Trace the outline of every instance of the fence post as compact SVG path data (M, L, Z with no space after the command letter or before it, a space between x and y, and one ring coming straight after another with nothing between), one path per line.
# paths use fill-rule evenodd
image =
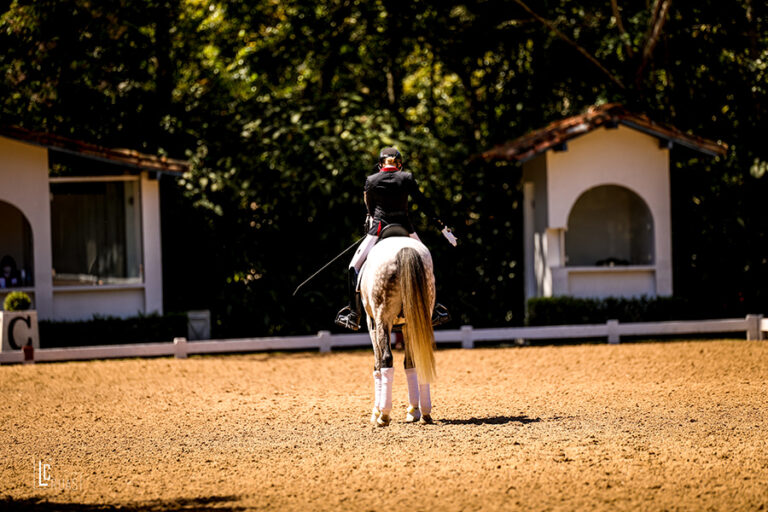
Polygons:
M607 328L607 335L609 344L619 344L620 340L619 329L619 321L615 319L611 319L606 322Z
M173 339L174 347L174 352L175 358L179 359L183 359L187 358L187 338L183 337L177 337Z
M319 351L322 353L327 353L331 352L331 335L330 331L325 330L318 332L319 344Z
M761 326L762 320L762 315L746 315L746 321L747 327L746 336L747 340L754 341L763 340L763 335Z
M34 353L34 348L32 344L28 343L22 347L23 357L23 364L35 364Z
M461 327L461 344L462 348L466 349L470 349L474 348L473 329L472 325L465 325Z

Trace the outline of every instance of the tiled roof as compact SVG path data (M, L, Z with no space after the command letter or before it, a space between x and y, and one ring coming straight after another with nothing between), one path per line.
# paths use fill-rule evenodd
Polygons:
M181 173L187 170L189 164L184 161L144 154L134 150L105 148L101 146L48 133L36 132L14 126L0 126L0 135L9 138L38 145L57 151L79 155L88 158L110 162L142 170L157 172Z
M481 157L487 160L503 160L524 161L550 149L556 148L571 139L590 132L602 126L614 127L620 124L657 137L713 156L726 154L728 146L721 142L713 141L685 133L674 127L656 123L645 115L632 113L619 104L606 104L591 107L583 114L556 121L544 128L534 131L514 140L497 146L481 154Z

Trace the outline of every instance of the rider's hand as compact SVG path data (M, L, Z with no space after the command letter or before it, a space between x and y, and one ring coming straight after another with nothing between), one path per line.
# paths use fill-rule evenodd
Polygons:
M442 233L444 237L448 240L449 243L455 247L457 244L457 239L450 230L447 226L442 229Z

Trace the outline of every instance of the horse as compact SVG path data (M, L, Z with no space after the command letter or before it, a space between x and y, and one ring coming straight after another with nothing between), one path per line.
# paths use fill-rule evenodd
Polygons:
M394 325L403 324L402 329L405 345L405 371L408 383L409 405L405 422L413 423L421 420L427 423L432 423L431 410L430 384L436 377L434 350L434 335L431 318L435 302L435 283L432 258L428 249L418 240L405 236L382 238L371 250L361 271L359 283L362 303L367 314L367 322L374 353L374 403L371 419L372 424L386 427L391 421L390 414L392 409L393 357L390 345L390 335Z

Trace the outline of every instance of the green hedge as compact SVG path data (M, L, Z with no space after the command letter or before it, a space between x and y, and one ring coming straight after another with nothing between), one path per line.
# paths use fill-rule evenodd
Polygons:
M184 312L162 315L149 315L126 318L94 316L90 321L39 321L40 344L42 348L83 346L104 345L150 342L172 341L174 337L187 337L187 316Z
M3 303L3 309L8 312L17 311L24 311L29 309L31 305L31 299L27 293L19 291L13 291L7 295Z
M536 298L528 300L526 324L531 326L554 325L587 324L604 323L608 320L615 319L621 322L644 322L695 319L707 316L701 308L682 298L672 297L652 297L589 299L564 296L562 297Z

